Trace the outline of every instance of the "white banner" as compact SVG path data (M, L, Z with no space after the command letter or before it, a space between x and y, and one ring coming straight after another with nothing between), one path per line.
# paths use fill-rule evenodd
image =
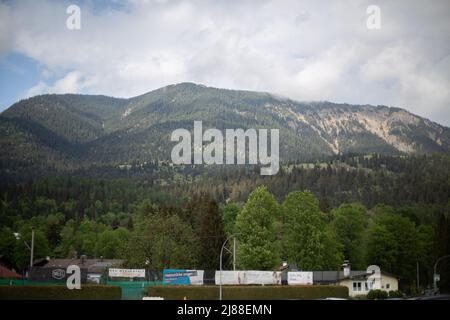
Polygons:
M236 285L240 284L239 276L239 272L237 271L225 271L219 272L221 271L216 271L215 276L215 281L216 285L220 285L221 282L224 285Z
M309 272L288 272L288 284L291 285L312 285L313 283L313 272L307 271Z
M245 284L249 285L253 284L276 285L281 285L281 272L269 271L246 271L245 270L244 275L245 281L244 279Z
M109 271L109 277L114 277L133 278L137 277L140 278L145 278L145 269L126 269L110 268Z
M189 277L191 286L192 285L203 285L204 271L205 270L197 270L197 275L195 276L191 276Z
M281 272L277 271L222 271L222 278L220 275L220 271L216 271L215 276L215 282L218 286L221 282L223 285L281 285Z

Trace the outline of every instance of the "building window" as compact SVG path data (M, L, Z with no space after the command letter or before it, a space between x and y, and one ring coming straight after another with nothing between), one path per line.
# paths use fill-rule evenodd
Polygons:
M388 284L390 283L386 284L386 289L390 289L390 284Z
M362 291L362 283L360 282L353 282L353 291Z

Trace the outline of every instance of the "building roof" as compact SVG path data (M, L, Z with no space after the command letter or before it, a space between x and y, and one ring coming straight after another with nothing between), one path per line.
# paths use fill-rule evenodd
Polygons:
M313 271L313 281L316 283L324 283L322 284L331 283L335 283L347 279L364 279L373 274L364 270L351 270L349 276L344 276L344 271ZM381 272L382 275L389 276L398 279L398 277L392 274L382 271Z
M78 258L74 259L55 259L45 260L48 262L46 263L39 261L39 266L46 268L52 268L57 267L66 268L71 265L76 265L82 268L86 268L89 273L102 273L106 268L111 267L117 267L121 266L124 262L124 260L118 259L81 259Z
M0 278L5 279L17 279L22 278L22 276L14 271L9 269L2 265L0 265Z
M0 254L0 265L1 265L9 269L12 269L13 267L13 263L5 256Z

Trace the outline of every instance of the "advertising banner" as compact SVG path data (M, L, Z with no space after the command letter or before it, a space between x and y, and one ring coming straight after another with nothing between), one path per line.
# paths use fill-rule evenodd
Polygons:
M66 268L60 267L33 267L29 272L29 280L34 281L58 281L65 282L70 275L67 273ZM87 268L80 268L81 283L87 283Z
M277 271L222 271L222 278L220 275L220 271L216 271L215 281L218 286L221 280L223 285L281 285L281 272Z
M304 272L288 272L288 284L291 285L312 285L313 283L313 272L311 271L308 271Z
M108 274L110 278L116 277L121 278L145 278L145 269L128 269L110 268Z
M219 286L221 282L224 285L236 285L241 284L242 281L240 280L239 275L239 271L216 271L215 276L215 284Z
M204 271L202 270L196 270L174 269L164 269L163 274L163 280L164 284L185 285L202 285L203 281Z

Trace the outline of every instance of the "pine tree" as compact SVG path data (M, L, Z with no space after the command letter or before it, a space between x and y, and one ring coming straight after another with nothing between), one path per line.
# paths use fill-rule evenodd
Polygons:
M203 195L196 199L193 208L195 209L197 215L196 224L194 227L200 241L199 246L198 260L199 264L199 268L206 270L217 270L219 267L220 252L222 245L226 238L225 235L223 218L222 213L216 201L207 195Z
M450 202L449 202L445 211L440 217L439 221L437 225L435 245L436 249L436 259L450 254ZM450 292L450 258L448 258L440 261L436 272L442 276L438 284L439 288L442 292Z

